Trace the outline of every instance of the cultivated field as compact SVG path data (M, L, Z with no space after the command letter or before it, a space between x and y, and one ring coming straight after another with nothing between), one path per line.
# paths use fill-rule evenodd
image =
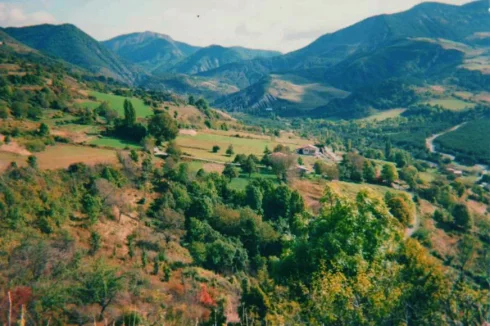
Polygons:
M393 109L384 111L380 111L373 114L361 120L370 121L375 121L373 120L382 121L390 118L394 118L400 116L404 111L405 113L406 109L401 108L397 109Z
M235 154L253 154L261 157L266 146L271 150L278 145L281 144L288 146L293 150L303 145L308 144L307 140L301 139L296 137L288 138L280 138L274 139L268 136L233 132L211 131L203 131L194 136L188 135L180 135L177 139L177 144L181 147L183 152L193 157L220 162L229 162L233 160L235 155L228 157L225 153L229 145L233 146ZM219 153L213 153L212 148L216 145L220 147ZM235 136L240 134L240 138Z
M100 163L113 163L117 162L116 152L112 150L103 149L72 145L59 144L59 145L47 147L45 151L34 154L38 160L39 167L44 170L49 169L53 169L66 168L72 164L81 162L90 165L94 165ZM3 170L12 162L16 162L17 164L22 166L26 165L27 156L24 156L7 152L0 152L0 169Z
M125 97L109 94L102 93L94 91L90 91L89 94L92 96L96 97L99 102L103 102L105 101L109 103L113 109L116 109L122 117L124 113L123 105L126 98ZM153 114L153 110L148 106L144 104L143 100L136 98L130 98L131 101L135 109L138 118L143 118L149 116ZM83 102L82 106L83 105L92 108L96 107L93 101Z
M428 102L428 104L433 105L433 106L438 105L449 110L456 111L460 111L462 110L474 108L476 104L474 103L467 102L454 98L446 98L442 99L434 99Z

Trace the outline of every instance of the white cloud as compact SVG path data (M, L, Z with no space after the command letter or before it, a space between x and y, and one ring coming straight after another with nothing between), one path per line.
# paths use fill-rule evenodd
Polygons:
M16 27L23 26L40 24L45 23L55 23L56 19L49 13L45 11L40 11L26 12L22 6L14 4L4 3L0 3L0 26L5 27Z

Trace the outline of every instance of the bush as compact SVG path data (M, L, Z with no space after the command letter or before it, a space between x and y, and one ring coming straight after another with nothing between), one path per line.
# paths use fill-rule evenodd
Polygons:
M44 142L38 139L34 139L36 140L32 140L26 141L24 145L25 145L26 149L30 151L31 152L40 152L45 150L46 146Z
M421 244L428 248L432 248L432 242L430 236L430 232L428 229L424 228L420 228L413 234L413 238L417 239Z

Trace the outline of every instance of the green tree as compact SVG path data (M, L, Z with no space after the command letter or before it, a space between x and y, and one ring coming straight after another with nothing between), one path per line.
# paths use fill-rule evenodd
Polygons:
M412 190L416 189L417 185L418 174L418 170L413 166L407 166L402 169L400 174L400 178L406 182Z
M0 119L7 119L9 116L9 111L8 109L5 105L1 104L0 105Z
M258 168L257 165L255 161L252 157L249 156L245 162L241 165L243 172L248 174L250 179L252 173L258 172Z
M27 162L30 167L34 169L37 169L38 167L38 161L36 156L32 155L28 157Z
M171 118L171 116L167 112L163 112L153 115L149 121L148 126L149 133L157 139L157 141L163 142L175 139L177 136L179 131L178 126L175 120Z
M398 179L398 173L396 167L392 164L388 164L388 163L384 165L382 169L381 175L386 184L390 185Z
M298 165L303 166L304 164L303 158L299 156L297 161Z
M239 171L235 166L231 164L227 164L222 172L223 176L227 177L230 181L231 182L233 178L235 178L239 176Z
M190 95L188 98L188 104L192 106L194 106L196 102L194 96Z
M230 156L234 155L235 152L234 151L233 145L230 144L226 151L226 155Z
M79 285L77 289L77 296L82 303L87 304L98 304L101 308L100 315L100 319L103 318L106 308L112 303L116 296L122 289L123 285L122 281L123 277L116 275L116 270L108 267L103 260L98 260L89 271L82 273L79 279Z
M371 183L375 183L377 180L376 170L375 166L371 161L367 160L365 162L364 160L363 173L363 177L366 182Z
M323 176L327 171L327 164L323 161L318 160L316 161L315 162L313 168L315 172L315 174Z
M196 101L195 105L198 109L203 110L207 110L209 107L209 105L205 99L201 98L200 99Z
M246 186L245 195L245 204L255 211L260 211L262 207L263 195L261 189L254 185L250 184Z
M135 125L136 121L136 113L133 105L132 102L127 99L125 99L124 104L124 125L128 127L131 127Z
M466 231L470 230L472 226L472 217L467 206L465 204L461 203L462 204L456 204L453 209L452 214L454 218L454 222L457 227L462 229Z
M410 226L413 222L415 218L415 208L414 204L411 199L404 195L400 194L395 194L388 192L385 197L386 204L389 208L392 215L399 220L402 225L406 227Z
M213 154L214 153L218 153L220 150L220 146L214 145L212 149Z
M132 161L136 163L139 161L139 157L138 153L135 149L131 149L130 154L131 155L129 155Z
M89 253L90 255L94 255L100 249L101 245L101 237L97 232L93 231L91 232L90 241L90 248Z
M51 135L50 134L50 129L48 125L44 123L41 123L38 131L39 135L43 137Z

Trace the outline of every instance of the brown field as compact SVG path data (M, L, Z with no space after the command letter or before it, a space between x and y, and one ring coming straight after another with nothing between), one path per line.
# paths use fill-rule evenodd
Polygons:
M0 152L6 152L22 156L28 156L32 154L26 149L20 145L16 142L12 140L7 144L3 143L0 147ZM3 135L0 135L0 142L3 142L5 138Z
M113 163L117 162L116 152L112 150L103 149L80 146L60 144L61 145L52 146L48 147L45 151L35 154L38 160L39 167L44 170L49 170L62 168L66 168L72 164L81 162L90 165L94 165L100 163ZM13 160L22 166L26 165L26 157L20 155L7 152L0 152L0 169L5 169Z
M477 100L482 101L489 102L490 104L490 93L481 93L476 96L476 98Z

